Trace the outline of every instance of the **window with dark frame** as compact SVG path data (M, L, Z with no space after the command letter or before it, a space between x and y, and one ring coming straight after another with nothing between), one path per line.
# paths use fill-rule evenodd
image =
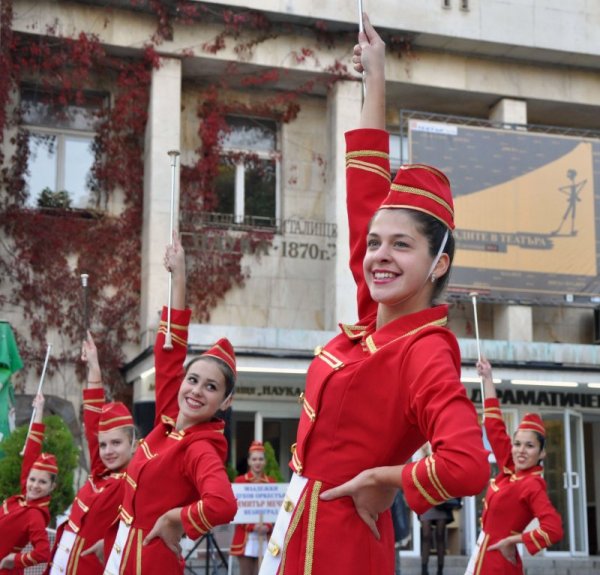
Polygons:
M227 116L228 131L221 135L222 153L216 185L218 202L216 211L231 216L232 224L254 227L275 227L277 216L278 181L277 128L276 122L260 118Z
M53 95L34 87L22 87L20 92L23 124L29 133L29 156L26 176L27 207L55 207L83 209L100 207L92 191L92 178L91 171L94 161L93 144L98 113L107 104L108 95L98 93L85 93L84 103L59 105Z

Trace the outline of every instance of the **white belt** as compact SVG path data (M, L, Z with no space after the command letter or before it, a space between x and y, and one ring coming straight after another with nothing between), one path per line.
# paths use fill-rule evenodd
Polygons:
M56 550L52 559L50 575L61 575L66 573L70 555L73 549L77 535L74 532L64 529L61 535L61 537L56 547Z
M308 481L307 477L302 477L294 473L288 487L284 501L281 507L260 567L259 575L276 575L278 569L280 564L285 538L291 519L293 512Z
M108 560L105 565L105 569L103 575L118 575L121 564L122 552L126 544L129 533L131 527L126 525L123 521L120 521L117 535L109 556Z
M475 571L475 567L481 546L485 537L485 532L481 531L477 540L476 545L473 551L467 566L465 573L465 575L474 575Z

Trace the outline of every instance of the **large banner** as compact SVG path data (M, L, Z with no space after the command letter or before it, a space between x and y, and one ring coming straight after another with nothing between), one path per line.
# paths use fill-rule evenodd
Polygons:
M600 201L600 140L586 139L507 129L492 129L411 119L409 123L409 146L410 162L432 164L442 169L450 178L455 200L457 249L450 285L450 295L458 296L474 291L490 300L546 304L571 302L581 305L597 305L600 301L599 261Z

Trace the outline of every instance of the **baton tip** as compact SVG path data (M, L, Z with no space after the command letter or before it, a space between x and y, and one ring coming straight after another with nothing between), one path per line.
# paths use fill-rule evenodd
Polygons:
M172 350L173 348L171 333L167 333L165 337L165 341L163 345L163 349L166 350Z

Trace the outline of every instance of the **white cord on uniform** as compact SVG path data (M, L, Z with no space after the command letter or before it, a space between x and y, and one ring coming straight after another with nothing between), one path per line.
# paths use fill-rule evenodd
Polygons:
M436 256L433 261L428 272L427 277L429 279L436 266L440 259L447 242L449 235L448 229L446 229L445 234L439 249Z

